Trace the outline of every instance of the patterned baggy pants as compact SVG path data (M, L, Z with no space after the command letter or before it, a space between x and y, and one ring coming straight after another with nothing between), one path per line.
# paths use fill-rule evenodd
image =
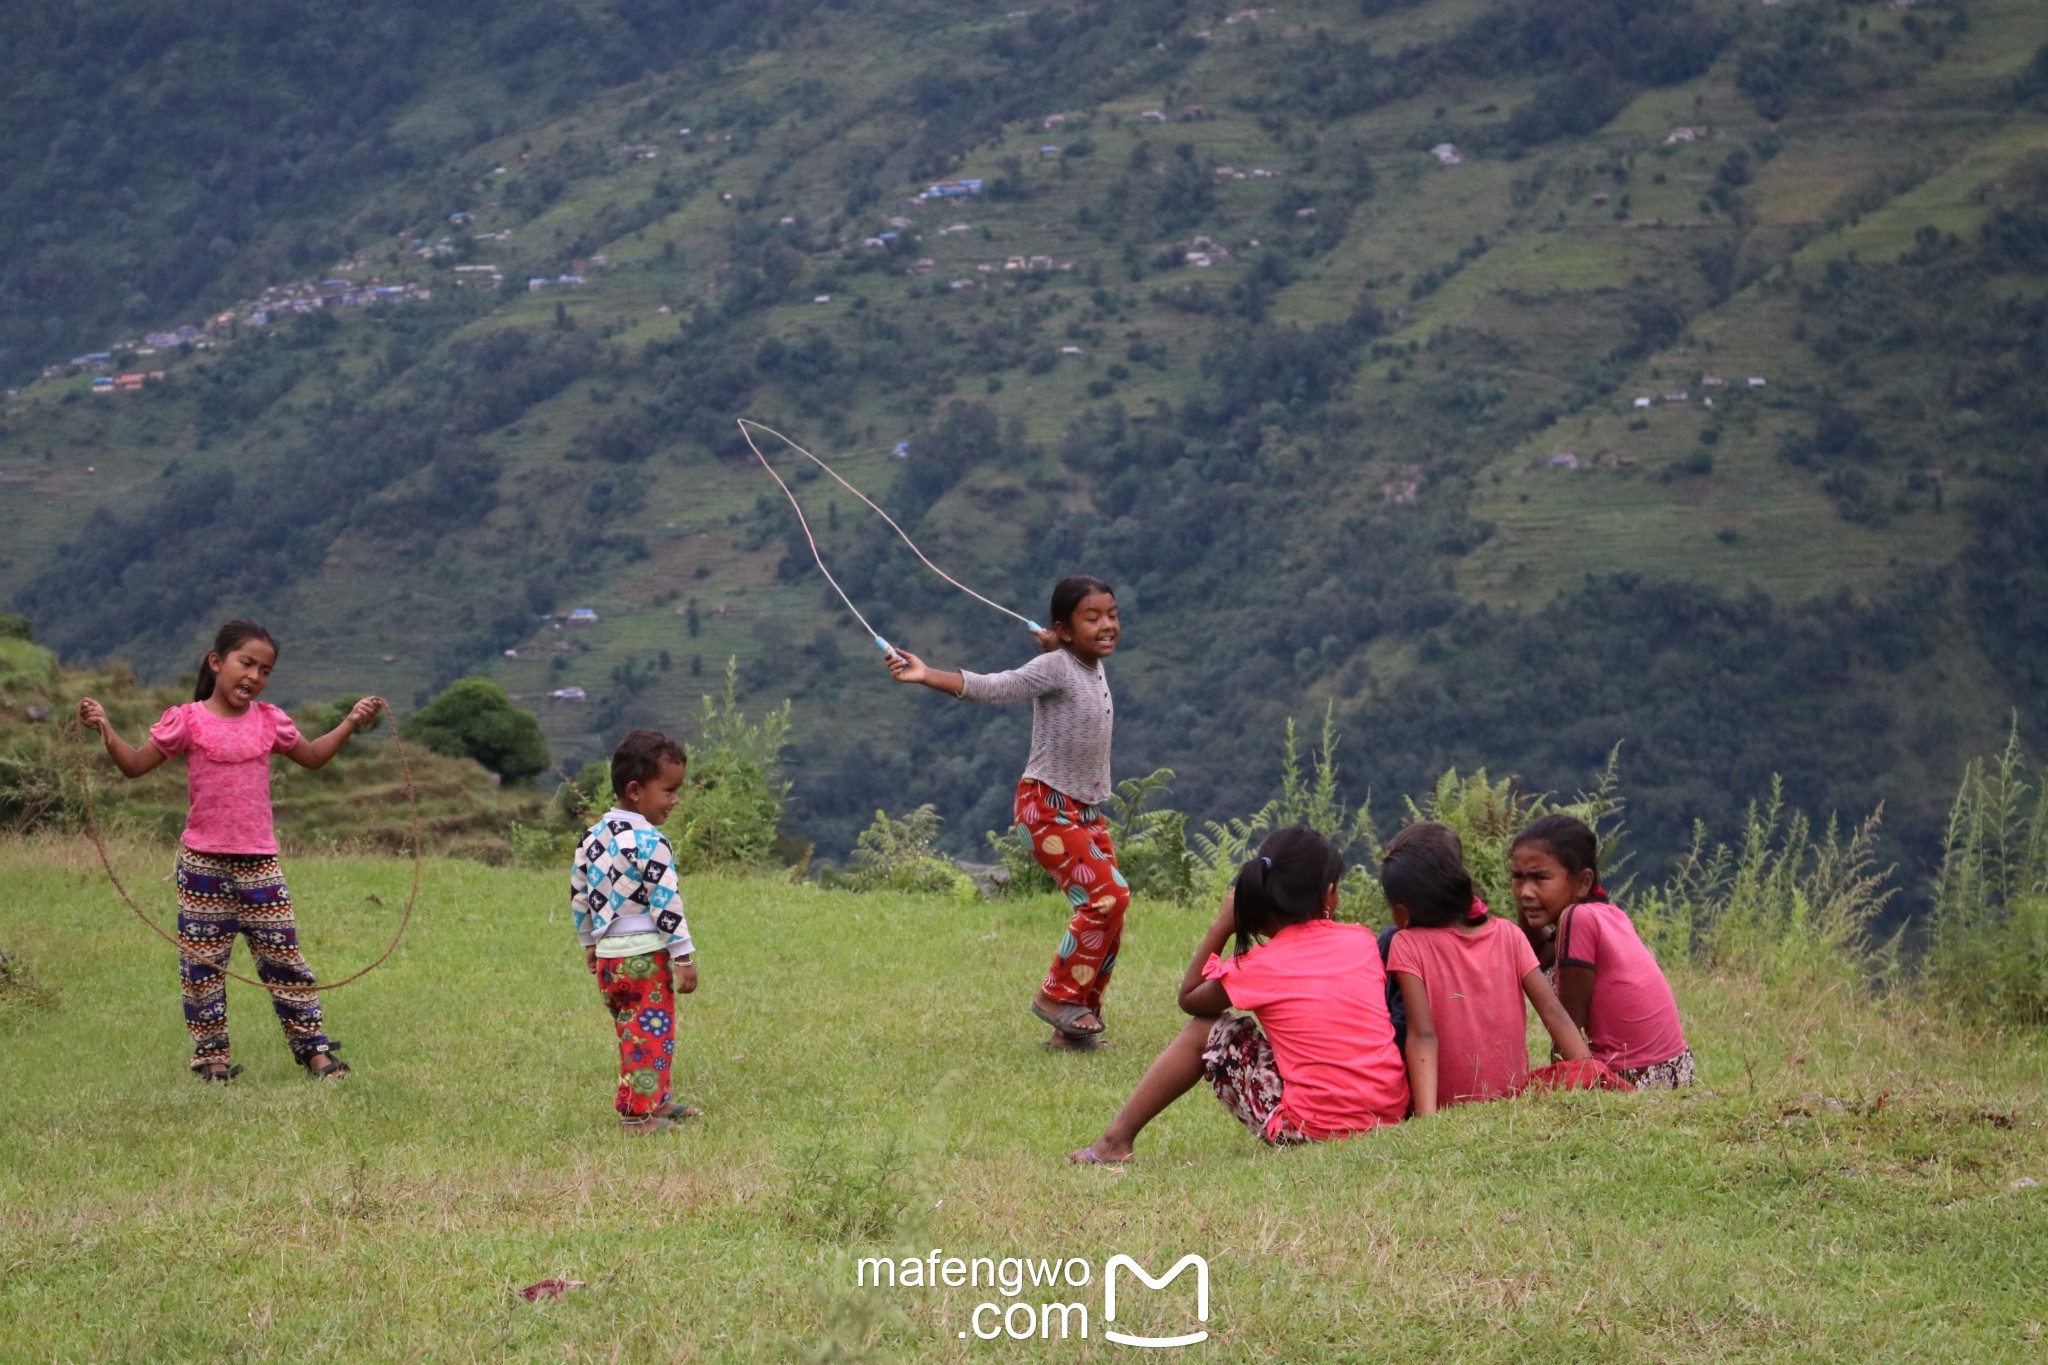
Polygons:
M671 1067L675 1045L675 996L672 960L666 952L619 958L598 958L598 980L607 1008L613 1019L619 1044L620 1068L615 1107L623 1122L646 1118L669 1099Z
M181 989L185 1022L194 1043L193 1069L229 1062L230 1050L224 969L238 932L246 938L261 982L312 986L316 981L300 950L289 893L277 856L206 853L181 848L176 870ZM273 1007L295 1059L303 1064L310 1056L332 1046L324 1033L319 995L309 991L271 991Z
M1036 779L1024 779L1018 786L1014 809L1016 833L1051 876L1074 910L1070 924L1041 986L1047 998L1099 1011L1115 963L1131 894L1127 883L1117 866L1110 831L1098 808L1077 802Z

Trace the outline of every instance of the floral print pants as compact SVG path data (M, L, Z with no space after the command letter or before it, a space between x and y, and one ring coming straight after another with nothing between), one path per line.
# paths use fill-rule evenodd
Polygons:
M675 1023L673 969L668 953L598 959L598 983L616 1029L620 1053L620 1074L615 1107L623 1122L647 1118L669 1098L669 1085L675 1042Z
M314 985L316 980L299 947L292 904L279 861L274 855L217 854L181 849L176 868L181 991L184 1019L194 1045L193 1070L229 1062L230 1052L224 969L238 933L246 938L261 981L281 985ZM303 1064L314 1054L333 1047L323 1031L323 1016L318 994L310 991L272 990L272 1005L295 1059Z
M1079 803L1037 779L1020 781L1014 805L1016 834L1065 895L1073 911L1071 922L1041 986L1046 997L1098 1012L1116 960L1131 890L1117 866L1109 828L1097 807Z

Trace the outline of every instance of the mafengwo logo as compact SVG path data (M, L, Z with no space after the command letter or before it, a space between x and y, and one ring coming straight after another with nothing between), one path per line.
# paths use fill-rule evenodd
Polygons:
M988 1288L1002 1297L976 1303L952 1334L963 1340L1083 1340L1091 1338L1090 1305L1072 1291L1088 1289L1097 1281L1093 1266L1084 1258L958 1257L934 1247L926 1257L865 1257L856 1262L856 1288ZM1127 1324L1133 1316L1155 1318L1154 1313L1132 1314L1134 1292L1165 1291L1192 1269L1194 1324L1207 1323L1210 1303L1209 1265L1199 1253L1183 1256L1159 1277L1130 1255L1113 1254L1102 1267L1101 1337L1118 1345L1152 1349L1167 1349L1195 1345L1208 1339L1208 1329L1181 1321L1194 1329L1171 1334L1141 1334L1116 1327L1121 1305ZM1143 1289L1129 1285L1134 1278Z
M1196 1320L1207 1322L1209 1299L1209 1274L1206 1258L1192 1253L1179 1260L1163 1277L1155 1278L1133 1258L1122 1254L1112 1256L1104 1269L1104 1306L1105 1338L1118 1344L1154 1348L1178 1347L1196 1344L1208 1338L1206 1329L1171 1337L1142 1337L1125 1334L1106 1326L1117 1317L1117 1272L1125 1267L1150 1289L1162 1290L1184 1271L1194 1268L1196 1292Z

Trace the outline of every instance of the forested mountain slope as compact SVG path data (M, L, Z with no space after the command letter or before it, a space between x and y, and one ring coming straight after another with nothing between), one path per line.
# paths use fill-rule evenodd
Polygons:
M1254 805L1273 779L1281 720L1335 705L1355 795L1413 790L1449 762L1577 787L1619 741L1637 831L1662 852L1784 776L1791 801L1818 812L1886 806L1905 853L1924 852L1963 759L1992 745L2016 706L2038 734L2047 669L2048 12L2028 0L1752 4L1726 0L1301 0L1232 13L1176 3L357 6L345 21L313 5L80 8L45 0L9 54L0 211L0 365L17 385L0 420L0 587L56 647L174 675L219 615L262 610L286 642L281 691L383 690L405 701L472 670L492 673L538 709L558 752L588 759L631 723L678 723L731 654L759 703L795 699L795 826L833 849L875 811L937 801L963 848L1005 817L1028 722L897 690L824 585L734 422L751 415L833 459L960 577L1031 615L1058 573L1085 567L1118 585L1129 653L1117 660L1119 770L1177 769L1176 804L1213 815ZM934 579L854 500L787 460L842 580L892 639L989 669L1023 655L1017 628ZM93 378L156 371L140 388L92 393Z

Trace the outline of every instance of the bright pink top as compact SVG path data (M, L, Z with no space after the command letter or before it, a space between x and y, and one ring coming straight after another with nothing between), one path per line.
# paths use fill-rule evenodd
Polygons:
M1654 957L1641 940L1627 914L1609 902L1583 902L1568 909L1561 920L1556 942L1558 965L1593 968L1596 977L1585 1027L1592 1056L1618 1071L1654 1065L1676 1057L1687 1048L1674 995Z
M270 755L290 749L302 739L299 730L282 708L258 701L237 717L218 716L200 701L169 708L149 732L150 740L168 756L186 755L190 808L182 843L193 851L232 854L274 854L279 850L274 834L270 796Z
M1225 960L1212 954L1204 968L1204 979L1220 981L1232 1006L1253 1012L1272 1048L1284 1088L1273 1126L1285 1117L1313 1138L1333 1138L1401 1120L1410 1104L1404 1063L1395 1044L1385 996L1385 977L1373 933L1362 925L1317 920L1285 927L1266 942Z
M1392 938L1387 970L1417 976L1428 992L1430 1014L1438 1041L1438 1098L1442 1106L1515 1094L1525 1085L1530 1068L1523 977L1541 969L1524 933L1510 921L1492 916L1470 931L1454 926L1404 928Z

